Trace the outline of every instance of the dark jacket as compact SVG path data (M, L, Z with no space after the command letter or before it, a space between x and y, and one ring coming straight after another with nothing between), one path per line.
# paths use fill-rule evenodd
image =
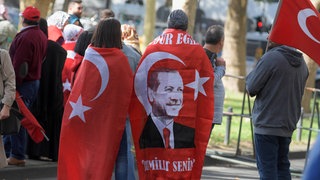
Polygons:
M16 82L17 86L24 82L30 81L39 80L41 76L41 64L46 54L47 44L47 38L45 34L40 30L39 26L28 26L17 34L12 43L9 51L15 72L16 78ZM21 69L20 69L25 62L27 65L27 73L25 77L20 74Z
M54 161L58 161L58 152L60 136L60 132L62 120L63 112L63 101L62 72L63 67L66 59L67 53L59 44L53 41L48 40L48 44L47 55L42 65L42 70L39 89L37 98L32 107L32 112L36 118L45 130L46 134L50 139L49 141L43 141L38 144L31 140L28 143L27 153L29 157L33 158L37 158L41 156L50 158Z
M256 96L252 114L254 126L254 132L258 134L279 136L286 137L291 137L293 132L296 128L296 124L301 114L301 102L307 78L308 78L308 69L301 53L292 48L285 46L279 46L271 49L259 60L255 69L250 73L246 79L246 88L250 96Z
M139 140L140 147L141 149L148 148L165 148L161 135L156 126L151 118L151 116L149 115ZM173 126L174 140L174 148L193 148L195 147L194 142L195 129L190 127L179 124L174 122Z

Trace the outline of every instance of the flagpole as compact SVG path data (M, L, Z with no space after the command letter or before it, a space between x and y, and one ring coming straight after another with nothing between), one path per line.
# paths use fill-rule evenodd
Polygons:
M269 33L271 32L272 34L273 25L274 25L276 20L277 20L280 8L281 8L283 0L280 0L278 6L274 20L270 30ZM266 45L265 53L266 51L267 53L268 49L270 40L268 35L267 47Z
M48 138L43 130L41 130L41 132L44 136L44 137L48 142L49 140L49 138Z

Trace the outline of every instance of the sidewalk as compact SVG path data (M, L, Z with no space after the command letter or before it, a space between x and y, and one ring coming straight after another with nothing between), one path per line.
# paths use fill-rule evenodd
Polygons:
M259 179L259 176L254 157L244 156L237 156L232 152L223 151L207 150L205 165L203 169L203 175L203 179L241 179L246 180L255 179ZM304 168L305 162L305 157L306 151L293 151L295 152L290 152L289 157L291 165L291 170L292 180L301 180ZM204 175L206 171L210 174L209 178Z
M2 169L0 169L0 179L3 180L21 180L25 179L29 180L33 179L36 180L43 180L56 179L56 175L57 163L55 162L46 161L34 160L27 159L26 161L26 165L24 167L14 166L10 165Z
M229 180L233 179L242 180L250 180L259 179L258 173L254 159L250 157L239 156L235 156L232 152L226 152L216 151L208 149L207 152L203 169L202 176L201 180ZM12 166L8 166L0 170L0 180L20 180L24 179L33 180L55 180L57 175L57 162L30 160L28 158L25 167ZM302 152L291 152L290 156L292 175L292 180L300 180L302 176L303 171L305 162L305 152L301 151Z

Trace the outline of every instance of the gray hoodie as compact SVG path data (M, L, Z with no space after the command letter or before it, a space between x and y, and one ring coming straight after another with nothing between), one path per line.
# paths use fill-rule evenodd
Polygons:
M284 46L279 46L271 49L260 59L255 68L246 78L246 88L250 96L256 96L252 113L255 133L265 135L272 135L286 137L291 137L293 132L296 128L296 124L300 116L301 110L301 102L307 78L309 74L308 69L301 53L290 47Z

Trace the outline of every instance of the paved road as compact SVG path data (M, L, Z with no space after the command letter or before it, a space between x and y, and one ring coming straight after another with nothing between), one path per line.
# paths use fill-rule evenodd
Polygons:
M202 174L202 180L255 180L259 179L258 173L253 159L248 158L229 156L231 157L218 155L214 152L207 152L207 154ZM0 180L22 180L26 179L31 180L56 180L56 171L57 165L55 162L41 161L27 160L27 163L25 167L9 166L0 170ZM301 180L301 173L304 167L305 159L300 157L292 157L291 160L291 168L294 172L292 178L294 180Z

